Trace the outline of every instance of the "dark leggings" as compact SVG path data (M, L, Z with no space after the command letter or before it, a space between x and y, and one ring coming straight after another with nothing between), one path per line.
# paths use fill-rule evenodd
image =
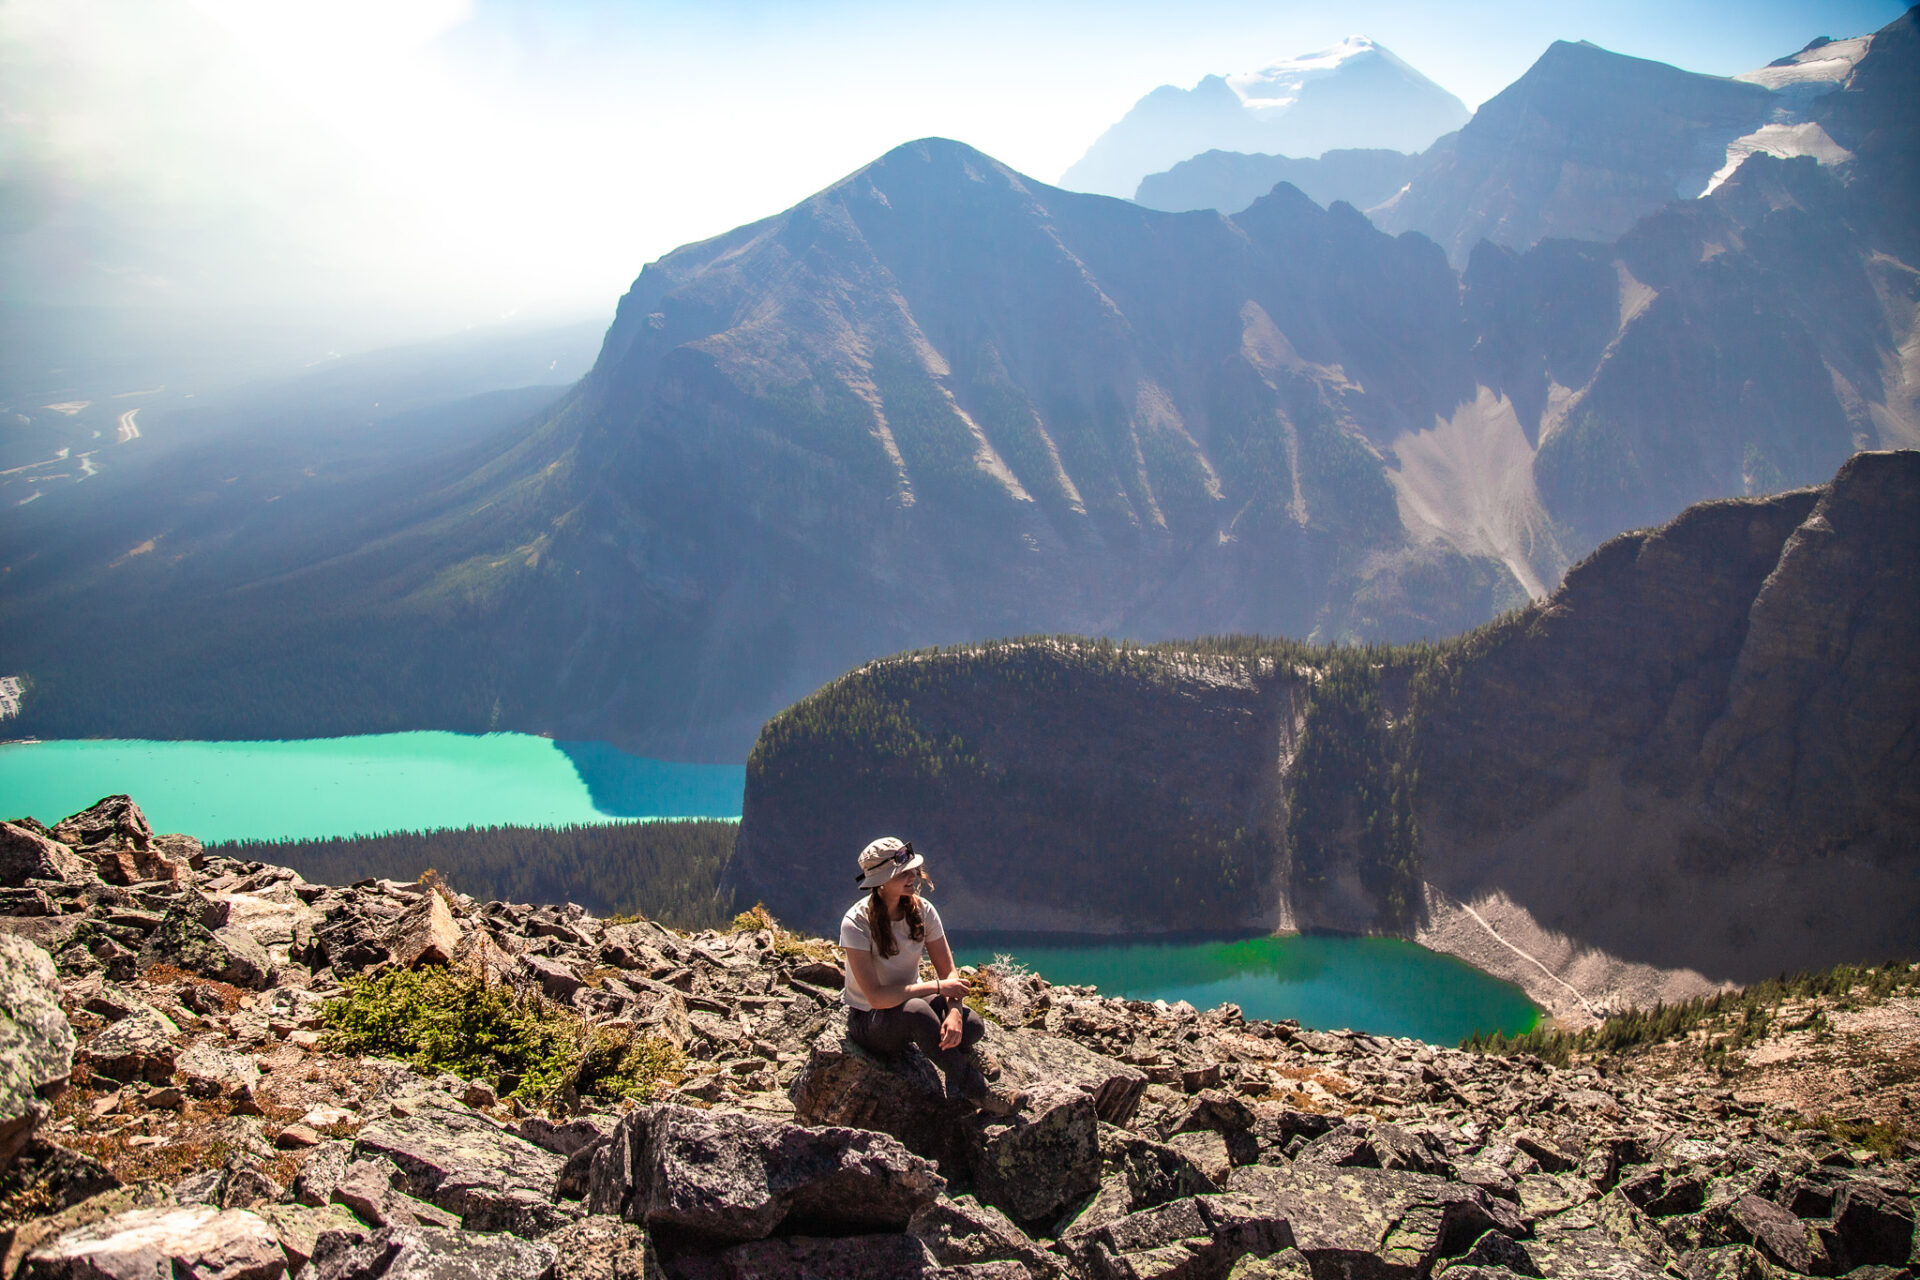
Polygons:
M964 1080L969 1062L963 1051L985 1035L986 1025L977 1013L962 1006L962 1033L960 1045L943 1051L940 1046L941 1025L949 1006L945 997L936 996L928 999L915 998L889 1009L849 1010L849 1035L856 1043L871 1051L891 1055L903 1051L908 1044L915 1044L947 1074L962 1072L956 1079Z

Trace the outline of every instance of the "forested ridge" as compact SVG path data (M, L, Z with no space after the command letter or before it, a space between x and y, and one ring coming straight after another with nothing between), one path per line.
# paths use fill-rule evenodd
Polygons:
M574 902L601 916L640 914L680 928L719 928L736 913L731 894L716 888L720 872L732 851L738 824L728 820L676 819L553 827L490 826L310 840L240 841L208 846L211 854L292 867L312 883L345 884L372 877L411 881L430 869L459 891L483 900L542 903Z

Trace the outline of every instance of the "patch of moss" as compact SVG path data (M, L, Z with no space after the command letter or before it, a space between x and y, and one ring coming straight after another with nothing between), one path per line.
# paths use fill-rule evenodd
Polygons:
M348 994L323 1006L323 1048L332 1052L388 1056L406 1060L425 1072L450 1072L465 1077L513 1083L502 1092L526 1102L542 1102L571 1089L584 1096L647 1098L655 1088L676 1078L685 1061L677 1048L659 1037L594 1026L569 1009L459 969L394 970L348 980Z

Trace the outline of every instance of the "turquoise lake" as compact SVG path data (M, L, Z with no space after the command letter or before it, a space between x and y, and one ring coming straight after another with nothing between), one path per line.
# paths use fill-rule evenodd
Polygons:
M50 824L111 794L131 794L157 830L189 833L203 840L315 838L475 825L567 825L657 817L739 817L744 787L744 766L674 763L630 755L601 742L559 742L522 734L469 735L425 731L328 739L252 742L94 740L0 745L0 817L30 815Z
M1454 959L1398 939L1319 936L1265 937L1230 941L1112 943L1103 939L1070 946L1043 938L997 937L985 945L973 945L956 929L956 959L962 964L981 964L1008 953L1055 984L1095 984L1103 994L1146 1000L1187 1001L1202 1009L1229 1002L1239 1005L1247 1018L1296 1020L1309 1029L1349 1029L1453 1045L1474 1031L1516 1033L1535 1027L1540 1013L1519 989Z

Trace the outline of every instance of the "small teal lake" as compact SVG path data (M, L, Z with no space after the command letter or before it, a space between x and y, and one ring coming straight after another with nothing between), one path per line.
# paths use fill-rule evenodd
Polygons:
M1519 989L1452 958L1398 939L1318 936L1265 937L1230 941L1113 943L1103 940L1067 945L1046 938L996 937L976 946L956 932L956 959L962 964L981 964L1008 953L1056 984L1093 984L1104 994L1144 1000L1188 1001L1201 1010L1223 1003L1238 1004L1247 1018L1296 1020L1312 1030L1347 1029L1453 1045L1474 1031L1518 1033L1534 1027L1540 1013Z
M239 742L103 740L24 743L0 746L0 817L32 816L50 824L111 794L131 794L157 830L184 832L204 840L316 838L464 826L585 824L653 817L739 817L744 787L744 766L664 762L628 754L601 742L560 742L522 734L468 735L425 731L315 740Z

